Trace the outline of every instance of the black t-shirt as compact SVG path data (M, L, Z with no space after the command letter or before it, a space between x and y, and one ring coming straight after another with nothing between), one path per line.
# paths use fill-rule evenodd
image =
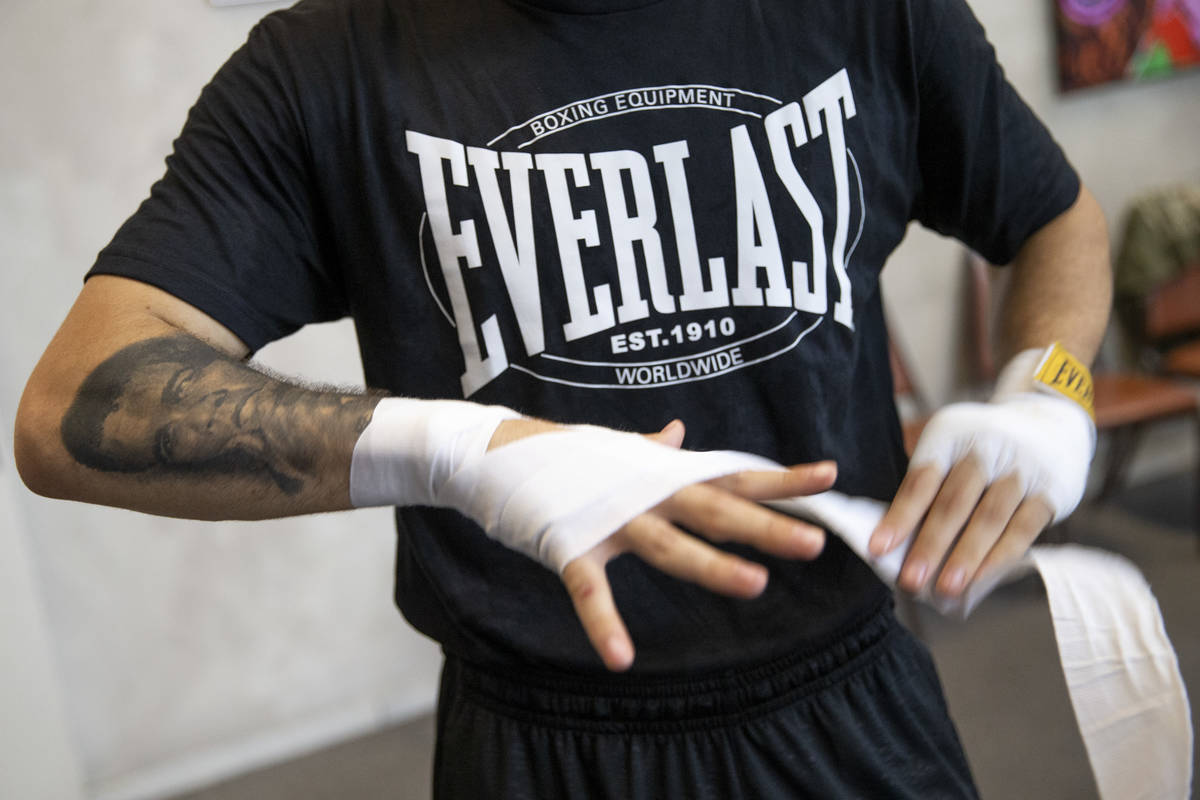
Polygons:
M787 464L836 458L843 492L887 499L906 466L892 395L878 275L912 218L964 241L996 263L1008 262L1026 238L1072 203L1079 183L1054 141L1006 82L981 29L962 0L608 0L309 0L265 18L204 91L150 197L102 253L92 273L120 274L154 284L207 312L255 349L310 322L353 316L369 385L412 397L466 397L558 420L649 432L677 416L688 424L687 447L747 449ZM576 669L600 669L555 575L499 545L454 511L398 510L397 602L411 622L454 652L476 660L545 663ZM880 602L886 590L846 548L833 539L815 563L783 563L751 552L773 570L767 593L753 601L729 600L657 573L630 556L609 566L616 596L638 646L638 671L707 669L764 659L834 634Z

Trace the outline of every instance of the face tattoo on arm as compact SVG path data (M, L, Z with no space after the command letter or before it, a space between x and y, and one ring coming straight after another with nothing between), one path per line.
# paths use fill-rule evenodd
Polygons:
M378 398L316 391L285 383L235 361L193 337L182 335L149 339L127 346L103 362L85 379L63 421L60 432L67 451L81 464L101 471L152 475L245 476L267 481L286 494L295 496L317 472L317 454L335 439L356 437L365 427Z

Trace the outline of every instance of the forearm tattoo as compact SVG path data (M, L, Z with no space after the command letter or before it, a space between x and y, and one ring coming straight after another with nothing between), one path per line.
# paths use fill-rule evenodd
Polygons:
M377 397L314 390L283 382L236 361L191 336L179 335L145 340L126 347L103 362L85 379L60 428L65 449L81 464L103 471L152 475L191 474L212 477L244 477L268 482L289 495L297 494L323 469L323 456L353 444L370 419Z

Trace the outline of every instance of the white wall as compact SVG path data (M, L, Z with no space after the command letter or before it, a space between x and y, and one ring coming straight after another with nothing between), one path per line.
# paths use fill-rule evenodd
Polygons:
M0 442L0 644L0 721L0 751L4 756L0 777L0 797L30 800L73 800L82 797L82 776L77 755L66 724L57 665L53 658L28 544L28 530L13 500L16 480L6 446ZM0 425L9 418L0 412Z
M394 539L389 512L376 510L263 524L198 524L38 499L22 489L15 497L35 579L30 602L49 623L45 635L57 666L45 679L57 686L77 771L58 770L66 784L82 781L89 797L150 797L429 709L434 698L440 657L435 645L410 630L390 604ZM6 262L0 274L0 408L15 410L23 382L79 289L83 272L162 171L162 160L198 91L259 16L281 3L215 10L203 0L57 0L6 0L0 35L0 249ZM264 349L261 359L279 370L341 384L361 383L351 326L336 323ZM28 719L4 715L5 736L43 724L41 711L3 695L1 708L23 709ZM4 425L4 460L11 475L10 428ZM16 668L6 658L2 685L14 685ZM18 544L16 526L4 531L5 549ZM0 788L2 797L35 797ZM49 755L27 772L52 766ZM4 773L15 750L5 749Z
M432 644L410 632L390 607L392 536L385 511L249 525L201 525L38 499L21 489L15 501L34 579L27 594L40 604L54 667L43 672L57 688L78 773L90 797L148 797L427 707L433 697L438 656ZM0 274L0 408L15 409L22 384L78 289L81 274L162 169L161 160L199 88L269 5L217 10L200 0L6 0L0 32L0 246L7 262ZM1200 74L1156 84L1102 89L1064 98L1054 94L1050 0L974 0L1014 81L1056 133L1112 218L1142 188L1200 175ZM910 236L885 274L894 323L916 357L918 375L937 398L950 394L956 349L957 247L919 230ZM266 349L264 359L278 369L338 382L354 382L352 333L346 324L316 329ZM4 719L5 731L25 724L20 719Z

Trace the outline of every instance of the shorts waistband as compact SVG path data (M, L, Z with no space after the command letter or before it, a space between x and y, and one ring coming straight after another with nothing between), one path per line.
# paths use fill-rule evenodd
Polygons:
M573 729L640 731L692 729L723 725L767 713L815 693L871 665L885 652L884 644L899 628L889 600L829 640L767 662L695 675L574 674L534 668L527 669L475 665L447 653L443 686L450 685L467 701L477 703L507 717L545 726Z

